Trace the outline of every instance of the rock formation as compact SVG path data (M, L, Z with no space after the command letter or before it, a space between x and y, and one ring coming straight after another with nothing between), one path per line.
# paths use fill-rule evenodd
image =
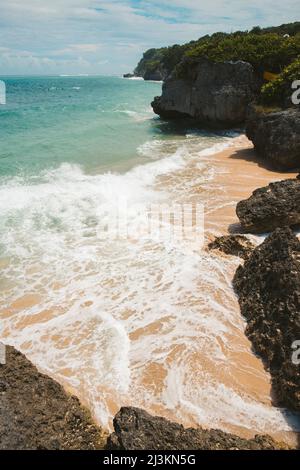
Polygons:
M276 112L267 113L257 112L252 108L247 120L246 129L247 137L252 141L257 152L260 157L272 163L274 167L285 170L286 169L300 168L300 108L298 105L298 109L293 108Z
M219 250L226 254L236 256L244 259L248 259L254 248L254 246L250 240L246 237L242 235L227 235L218 237L207 246L211 250Z
M248 106L258 93L259 85L252 66L248 63L242 61L217 63L211 62L205 59L191 61L186 59L184 65L184 76L179 79L176 71L167 79L163 86L162 96L155 98L152 104L154 112L163 117L172 118L183 116L194 118L199 124L209 127L230 127L245 122Z
M249 199L241 201L237 204L236 212L238 217L245 232L256 233L272 232L276 227L294 226L300 223L300 180L297 178L271 183L266 187L260 188L254 191Z
M277 444L268 436L257 436L253 439L247 440L234 435L223 432L219 430L205 430L201 428L193 429L194 428L185 429L182 425L171 422L164 418L152 416L143 410L137 408L127 407L123 407L118 413L114 419L114 428L115 432L110 435L107 441L106 450L141 450L145 449L150 450L235 450L244 449L259 450L263 449L270 450L278 448Z
M234 287L238 295L242 314L248 322L246 334L252 342L255 352L262 357L270 371L276 399L280 405L284 405L294 410L300 410L300 367L293 359L295 341L300 341L300 242L289 228L282 228L275 231L259 246L255 249L249 259L244 265L239 267L234 278Z
M36 449L61 450L67 449L84 450L102 449L104 445L104 438L102 432L93 422L89 412L81 406L79 400L73 396L67 394L59 384L47 376L42 374L27 360L25 356L11 347L6 347L6 365L0 365L0 450Z

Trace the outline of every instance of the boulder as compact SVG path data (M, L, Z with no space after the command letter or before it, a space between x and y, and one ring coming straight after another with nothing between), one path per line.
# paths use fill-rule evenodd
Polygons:
M207 246L211 250L218 250L228 255L231 255L239 257L243 259L248 259L254 248L254 246L248 238L243 235L227 235L218 237Z
M233 283L238 296L242 314L247 320L246 334L251 341L255 352L261 356L270 371L277 404L286 406L293 410L300 411L300 366L297 362L297 354L295 350L296 342L300 340L300 241L289 228L278 228L260 245L253 251L248 261L237 269ZM300 360L300 350L298 356Z
M227 450L250 449L256 450L265 449L269 450L278 448L276 443L268 436L257 436L253 439L247 440L231 434L218 430L205 430L201 428L193 429L194 428L185 429L182 425L171 422L164 418L153 416L141 409L130 407L123 407L114 418L114 428L115 432L110 435L107 441L106 450L216 450Z
M266 187L260 188L254 191L250 198L239 202L236 208L236 212L244 231L251 233L261 233L270 232L279 227L289 226L290 227L300 224L300 180L296 178L287 180L271 183Z
M292 108L280 111L268 113L258 112L251 108L247 119L246 128L247 137L252 141L259 156L272 164L276 169L284 170L300 168L300 107L296 108Z
M217 63L203 59L184 62L184 73L179 74L176 69L164 83L161 97L156 97L152 104L154 112L159 115L166 118L189 117L194 119L202 125L209 127L230 127L243 123L246 117L248 104L258 95L259 84L252 66L248 63L242 61Z
M104 448L104 437L102 431L94 424L90 414L80 403L77 398L66 393L60 385L49 377L40 373L25 356L12 347L6 346L6 364L0 364L0 450L34 450L38 449L55 450L91 450Z

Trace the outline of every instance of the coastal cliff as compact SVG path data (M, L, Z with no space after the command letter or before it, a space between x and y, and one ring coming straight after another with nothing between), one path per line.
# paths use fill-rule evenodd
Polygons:
M278 61L278 65L287 61L286 66L290 61L291 56L294 56L294 45L289 43L294 41L285 41L288 47L289 51L281 50L282 40L284 36L291 38L295 37L300 31L300 22L296 22L274 27L263 28L255 27L250 31L239 31L229 34L221 32L217 32L211 35L206 35L197 39L181 45L177 44L168 47L152 48L145 51L133 73L123 75L141 77L147 80L166 80L170 75L186 57L195 55L199 57L213 59L217 61L234 60L232 61L242 60L251 62L252 58L258 67L265 66L277 72L276 61ZM274 47L271 54L268 48L273 41ZM251 44L247 44L247 39L254 40ZM252 54L258 46L257 54ZM272 54L275 58L275 65L272 59ZM266 49L267 55L263 56ZM229 44L232 40L235 44Z
M188 64L185 64L186 72L183 78L179 78L174 72L164 83L161 97L156 97L152 104L154 112L165 118L174 118L182 116L191 117L204 126L213 127L231 127L245 122L248 104L255 99L259 89L259 82L251 65L243 61L215 63L205 59L198 60L187 60Z
M284 108L291 107L291 85L295 79L299 79L300 65L299 57L300 51L300 22L275 28L260 29L255 27L251 32L217 33L180 46L176 45L169 48L151 49L146 52L135 70L134 74L149 79L164 81L162 95L153 100L152 105L154 112L164 118L171 119L186 117L192 118L200 127L231 128L243 124L248 120L247 133L261 157L270 159L283 168L294 168L299 159L298 126L298 115ZM265 114L263 105L261 115L248 113L248 106L257 102L272 108L276 101L276 109L283 112L278 115ZM280 138L286 131L292 142L293 147L289 157ZM267 124L272 120L272 132ZM280 147L277 153L274 148L279 143ZM280 134L280 127L284 128Z

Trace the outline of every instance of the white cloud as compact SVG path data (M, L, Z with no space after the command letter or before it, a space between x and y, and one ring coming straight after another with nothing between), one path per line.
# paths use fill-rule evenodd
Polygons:
M246 29L258 24L264 26L297 20L300 12L300 0L263 0L211 0L207 1L185 0L144 0L139 2L132 0L43 0L0 0L1 19L0 44L0 74L20 73L53 73L54 69L64 69L63 73L75 73L67 68L82 67L78 72L111 73L119 73L126 72L133 68L144 50L153 47L184 42L218 30L230 31L238 29ZM129 70L122 68L128 66Z

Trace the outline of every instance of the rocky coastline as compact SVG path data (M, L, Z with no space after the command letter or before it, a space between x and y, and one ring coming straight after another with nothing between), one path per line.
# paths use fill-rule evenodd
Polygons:
M141 450L145 449L152 450L273 450L287 448L284 444L277 444L270 436L261 435L249 440L218 430L205 430L200 427L186 429L181 425L177 423L173 423L162 417L152 416L145 411L137 408L127 407L123 407L114 418L114 432L109 436L106 446L106 450Z
M237 204L236 211L238 217L241 223L242 229L247 233L261 234L271 232L277 228L282 227L297 227L300 223L300 179L289 179L277 182L271 183L266 187L258 188L248 199L241 201Z
M271 437L262 435L246 440L219 430L187 429L180 425L169 421L164 418L151 416L146 411L130 407L121 409L117 414L114 420L114 432L110 436L95 424L88 410L83 407L77 398L65 392L61 385L49 377L40 373L34 365L22 354L12 347L6 346L6 365L0 365L0 450L139 450L143 449L152 450L202 450L206 449L217 450L227 449L232 450L271 450L287 448L284 444L276 443Z
M80 403L78 399L66 393L58 383L38 371L23 354L8 346L6 364L0 366L0 449L76 449L137 450L141 449L166 450L272 450L289 448L284 444L275 442L270 436L258 435L251 439L246 439L215 429L207 430L200 427L187 429L162 417L149 415L145 410L131 407L121 408L114 419L114 432L109 436L94 423L90 414ZM228 256L237 256L245 261L239 266L233 280L233 285L238 297L242 314L247 322L245 333L252 343L254 350L263 360L266 368L271 373L274 405L300 412L300 367L292 362L293 344L300 336L300 242L291 229L290 218L274 217L279 200L285 214L298 213L300 205L294 204L300 182L298 178L270 184L271 188L261 188L254 192L249 209L247 200L238 203L236 211L243 227L245 209L241 212L241 204L246 206L252 216L263 213L263 219L272 221L272 225L267 227L271 233L262 244L255 246L246 235L252 232L257 233L244 223L244 234L225 235L217 238L207 246L211 250L220 250ZM263 212L268 205L269 219Z
M164 82L161 97L156 97L152 103L154 112L164 118L188 117L194 119L200 126L219 128L231 127L244 123L246 118L248 105L254 100L258 92L260 83L251 64L241 61L215 63L205 59L199 60L186 60L184 64L186 71L183 77L178 77L175 72Z
M38 371L36 367L22 354L13 347L6 346L6 364L0 364L0 450L92 450L103 449L105 442L105 433L94 423L89 411L82 406L77 398L69 394L54 380Z
M254 250L245 264L237 269L233 282L240 303L241 313L247 320L246 334L251 341L255 352L260 355L271 375L275 402L281 406L285 406L292 410L300 411L300 367L292 361L293 349L293 344L300 339L300 242L290 228L278 228L265 239L265 241Z
M255 353L260 356L271 376L274 404L300 412L300 366L292 360L293 344L300 339L300 242L293 230L300 225L300 179L288 179L257 189L249 198L237 203L236 211L242 233L220 237L209 244L209 250L220 250L228 256L239 256L245 263L237 268L233 281L233 287L238 297L241 313L247 323L245 333L251 342ZM114 432L109 436L95 424L91 415L80 403L78 399L65 392L59 384L39 371L23 354L8 345L6 364L0 366L0 449L23 449L138 450L142 449L161 450L273 450L286 448L268 436L258 435L249 440L218 430L205 430L200 427L187 429L162 417L152 416L145 411L134 407L121 408L114 419ZM191 118L201 127L226 128L243 125L262 162L284 170L300 168L300 107L272 110L260 109L256 102L263 82L255 67L249 62L242 60L213 61L206 58L181 60L181 75L179 70L164 68L160 62L154 61L151 68L145 66L146 57L133 74L125 74L125 78L140 76L147 80L164 80L162 95L152 102L153 111L164 119ZM267 234L266 240L254 247L246 234ZM148 58L156 57L152 50Z
M278 170L288 170L296 168L300 169L300 107L294 107L278 110L274 112L264 112L257 108L249 106L246 122L246 135L253 143L254 147L261 159L271 164Z

